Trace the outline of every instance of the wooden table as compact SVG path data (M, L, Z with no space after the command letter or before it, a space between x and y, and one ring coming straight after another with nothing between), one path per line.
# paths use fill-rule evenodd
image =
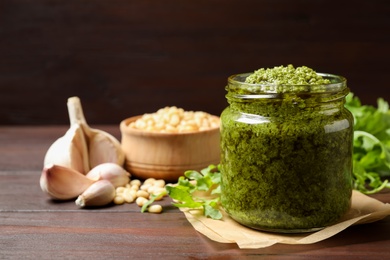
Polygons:
M35 126L15 127L1 126L0 134L0 259L152 259L221 259L254 258L263 256L268 259L295 258L338 259L390 259L390 217L374 223L352 227L324 241L309 245L289 245L279 244L263 249L240 249L234 244L217 243L198 233L179 210L171 206L168 198L164 202L164 212L160 214L140 213L140 209L134 203L97 209L79 209L73 201L58 203L52 201L40 190L39 183L44 154L52 142L65 133L67 126ZM93 126L107 131L120 138L119 128L115 126ZM384 202L390 203L390 191L372 196Z

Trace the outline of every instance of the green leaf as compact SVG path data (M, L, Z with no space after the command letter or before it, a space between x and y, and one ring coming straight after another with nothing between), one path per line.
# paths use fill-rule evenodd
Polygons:
M390 186L386 178L390 177L390 117L389 104L383 98L378 98L377 103L377 108L367 105L362 105L359 98L350 93L346 98L345 107L353 113L354 121L353 164L353 172L354 188L366 194L372 194Z
M194 201L193 198L186 187L176 186L166 186L166 190L167 190L169 196L173 199L179 201L179 203L178 203L173 204L177 207L179 207L198 208L202 206L202 204L203 203Z
M214 194L212 195L217 194L221 194L221 186L220 185L216 185L216 186L213 190L212 188L211 194Z
M213 173L211 176L212 182L218 184L221 182L221 173L219 172L215 172L217 173Z
M186 187L189 191L190 192L194 192L192 191L196 190L196 186L189 181L191 180L184 178L186 177L183 176L179 177L178 182L178 186L182 187L180 188L184 188Z
M203 208L203 214L207 217L218 219L222 218L222 214L219 210L219 197L212 196L212 199L208 198L199 197L201 193L195 196L194 192L199 191L205 192L211 194L220 194L220 187L219 183L221 178L220 167L219 165L211 165L203 169L200 172L191 170L185 172L183 176L178 179L177 185L173 186L166 186L167 191L169 196L177 202L173 204L176 207L196 209Z
M375 145L381 145L380 142L380 140L373 135L367 132L361 131L354 131L354 146L363 148L363 149L367 151L371 151Z
M209 205L204 205L204 215L207 217L211 217L209 218L215 219L217 220L222 219L222 213L217 209L216 209Z
M210 177L208 176L206 176L202 178L197 180L197 186L196 184L197 190L204 191L208 191L209 189L213 184L213 183Z
M191 180L198 180L202 178L203 177L199 172L192 170L188 171L187 171L184 173L185 177L186 177Z
M388 113L389 107L389 106L388 102L383 99L384 98L379 98L377 101L378 107L377 109L379 113Z

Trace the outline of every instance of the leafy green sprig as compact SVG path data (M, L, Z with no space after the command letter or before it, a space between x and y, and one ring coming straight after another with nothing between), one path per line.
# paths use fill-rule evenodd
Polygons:
M173 185L166 185L165 189L167 193L174 201L173 205L180 208L198 209L202 209L204 216L214 219L222 219L222 214L219 209L220 203L220 182L221 178L220 165L211 165L203 169L200 172L192 170L186 171L183 176L179 177L177 184ZM143 205L141 212L144 212L150 204L154 202L155 198L162 195L158 194L151 197L149 201Z
M366 105L362 105L359 98L350 93L347 97L345 107L353 114L354 120L353 162L353 179L354 189L361 191L362 193L369 194L377 193L385 188L390 188L390 184L388 179L390 176L390 116L389 103L380 97L377 102L377 107Z
M220 165L211 165L206 168L201 170L200 172L192 170L186 171L183 176L179 177L177 185L167 186L166 187L168 194L175 202L173 205L177 207L183 207L193 209L203 209L204 215L213 219L222 219L222 214L219 210L220 198L220 182L221 178Z

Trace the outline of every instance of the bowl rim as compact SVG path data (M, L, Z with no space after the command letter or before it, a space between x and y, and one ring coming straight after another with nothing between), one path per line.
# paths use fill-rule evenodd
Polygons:
M142 117L144 115L139 115L130 117L123 119L120 123L120 129L122 133L132 134L137 135L146 135L159 137L168 136L184 136L197 135L203 133L209 133L217 131L219 132L220 126L208 128L209 129L195 131L181 132L176 132L172 133L166 132L161 132L147 131L139 129L133 128L128 127L129 123L136 121L137 119ZM210 116L220 119L220 117L213 115Z

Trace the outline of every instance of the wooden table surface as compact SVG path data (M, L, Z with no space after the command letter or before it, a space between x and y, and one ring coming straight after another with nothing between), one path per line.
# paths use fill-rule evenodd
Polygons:
M0 259L235 259L264 257L268 259L298 258L333 259L390 259L390 217L374 223L354 226L324 241L308 245L289 245L279 244L262 249L239 249L237 245L214 242L196 231L179 210L170 205L169 199L163 200L164 210L162 214L141 213L136 204L127 204L96 209L79 209L72 200L60 203L51 201L39 188L39 178L41 173L44 154L52 142L65 133L67 126L25 126L21 127L1 126L0 132ZM108 131L120 140L120 132L118 126L93 126ZM390 192L383 192L372 197L390 204Z

